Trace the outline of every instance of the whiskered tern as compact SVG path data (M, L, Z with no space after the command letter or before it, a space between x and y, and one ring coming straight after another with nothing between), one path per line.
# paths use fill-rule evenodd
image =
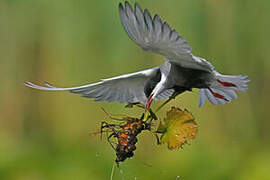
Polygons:
M204 105L206 98L213 104L223 104L228 103L237 98L235 91L240 91L245 92L248 88L247 84L249 81L247 76L239 75L235 76L229 75L223 75L217 72L209 62L202 58L196 56L191 53L191 48L184 38L174 29L171 28L168 23L162 20L159 15L152 16L146 8L144 12L136 2L133 9L129 3L125 1L125 4L119 3L119 13L122 25L130 38L133 41L144 50L162 55L165 59L164 63L159 67L119 76L107 79L103 79L99 82L76 87L66 88L55 87L46 82L44 87L29 82L25 82L26 86L36 89L54 91L69 91L72 93L80 94L84 97L88 98L92 98L96 101L115 102L132 104L136 103L140 103L144 104L146 109L149 109L152 101L167 98L171 98L186 91L190 91L194 88L199 88L199 106Z

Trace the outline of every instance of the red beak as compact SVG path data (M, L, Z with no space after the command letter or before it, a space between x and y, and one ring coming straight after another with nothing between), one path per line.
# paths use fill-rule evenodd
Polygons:
M150 106L153 100L153 98L152 98L154 94L151 94L147 100L145 107L145 109L150 109Z

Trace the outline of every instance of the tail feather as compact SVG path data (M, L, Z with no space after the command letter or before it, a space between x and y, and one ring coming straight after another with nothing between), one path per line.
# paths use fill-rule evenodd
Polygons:
M200 89L199 92L200 97L199 100L199 105L200 107L204 105L206 99L208 99L213 105L222 104L230 103L233 99L237 99L237 95L235 91L239 91L244 92L248 89L248 85L247 84L250 80L249 81L248 76L238 75L240 76L233 76L217 74L216 76L217 80L216 82L212 83L212 85L207 89L208 88Z
M236 76L226 75L217 74L217 77L219 85L225 87L229 87L229 88L243 92L247 91L248 87L247 83L251 80L248 79L248 76L240 75ZM234 85L235 86L224 86L223 82L224 83L230 83Z

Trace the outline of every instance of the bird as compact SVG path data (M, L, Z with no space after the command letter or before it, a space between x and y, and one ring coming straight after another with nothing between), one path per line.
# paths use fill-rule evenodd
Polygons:
M145 109L149 109L153 100L160 100L174 97L186 91L190 91L194 88L199 89L199 107L203 106L206 100L215 105L230 103L233 99L237 99L237 95L235 91L245 92L248 88L247 83L250 81L246 75L223 75L216 71L213 65L206 60L191 53L191 47L182 36L157 14L152 17L150 13L147 9L142 10L139 4L135 3L133 8L128 1L119 4L119 14L122 26L130 39L142 49L145 51L158 54L164 57L164 63L159 66L133 73L118 76L106 79L101 79L100 82L75 87L65 88L56 87L47 82L42 86L29 82L23 83L27 86L35 89L53 91L68 91L72 93L79 94L87 98L92 98L96 101L125 103L130 104L134 104L139 103L144 105Z

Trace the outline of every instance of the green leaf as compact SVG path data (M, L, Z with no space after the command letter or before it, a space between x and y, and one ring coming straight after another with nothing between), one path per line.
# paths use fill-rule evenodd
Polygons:
M163 122L161 122L158 128L157 132L162 134L161 138L161 142L162 144L166 143L168 144L168 148L172 150L178 149L188 142L188 140L193 139L195 138L198 130L198 127L192 114L186 110L182 111L182 110L178 108L172 107L170 111L167 112L167 115Z

